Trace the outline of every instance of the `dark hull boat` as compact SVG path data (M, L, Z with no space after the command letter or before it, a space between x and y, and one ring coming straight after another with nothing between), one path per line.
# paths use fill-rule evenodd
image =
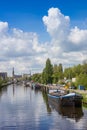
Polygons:
M32 89L37 90L41 89L41 88L40 84L36 83L33 83L32 85Z
M60 115L65 117L68 118L75 120L76 122L80 120L84 114L83 112L82 107L78 107L72 106L74 107L70 106L72 107L64 107L59 105L55 103L56 104L52 103L49 99L48 101L50 108L54 110L55 109Z
M66 93L59 91L55 91L57 92L52 92L48 94L49 101L50 100L53 102L58 104L62 106L72 106L81 107L82 105L82 96L80 94L74 93L64 94Z

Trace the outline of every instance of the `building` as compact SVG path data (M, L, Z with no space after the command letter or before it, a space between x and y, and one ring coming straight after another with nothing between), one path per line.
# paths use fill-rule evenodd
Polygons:
M76 78L72 78L72 82L76 82Z
M0 72L0 78L4 80L7 79L7 72Z
M14 66L12 72L12 76L14 79Z
M28 78L32 75L29 74L23 74L23 77Z
M15 82L21 79L22 77L22 75L19 75L15 74L14 68L13 66L12 73L12 78L14 82L15 80Z

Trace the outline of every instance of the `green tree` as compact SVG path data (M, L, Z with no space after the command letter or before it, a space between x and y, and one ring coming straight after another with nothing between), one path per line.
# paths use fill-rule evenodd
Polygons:
M63 79L63 68L61 63L58 65L55 64L53 67L53 83L58 83L59 80Z
M76 86L81 85L85 87L87 90L87 74L81 74L77 77L76 82Z
M46 72L44 67L42 74L42 83L45 84L46 84Z
M79 76L82 72L83 71L82 66L83 65L77 64L79 65L75 66L74 71L75 69L75 73L76 75L74 76Z
M61 62L58 67L59 79L63 79L63 68Z
M2 87L2 85L4 82L4 81L0 76L0 87Z
M71 73L70 72L70 68L65 68L64 73L64 78L65 76L68 80L70 77Z
M83 63L82 68L82 73L87 74L87 61L86 59Z
M37 74L33 74L31 78L34 82L38 82L41 83L41 74L39 73L35 73Z
M45 84L52 83L52 79L53 71L53 67L49 58L46 60L46 64L42 74L42 77Z
M53 67L53 83L57 83L58 81L58 77L59 79L58 74L58 67L56 63Z
M66 79L71 79L76 76L77 73L75 72L79 70L76 69L76 67L68 67L70 68L66 68L64 71L64 77L68 78Z

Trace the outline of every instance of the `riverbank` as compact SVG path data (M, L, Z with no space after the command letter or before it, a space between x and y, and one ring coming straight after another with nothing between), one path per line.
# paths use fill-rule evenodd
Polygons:
M11 82L8 82L0 84L0 88L2 88L11 84L13 83Z
M83 97L83 103L87 105L87 90L79 90L71 89L68 91L73 92L75 92L81 94Z
M83 98L82 102L87 105L87 90L83 90L75 89L66 89L68 90L67 91L71 92L75 92L80 94L84 97ZM61 89L60 88L64 90L66 90L65 88L63 87L58 86L54 85L48 85L40 84L42 88L42 90L46 91L47 93L49 90L50 89L59 89L57 88Z
M83 104L86 104L87 106L87 90L83 90L75 89L68 89L69 92L75 92L81 94L83 97L83 101L82 99ZM51 86L47 85L41 85L45 87L43 88L46 88L46 90L49 89L57 89L61 87L59 86L60 87L56 86L50 85ZM62 86L61 89L65 90L64 86L63 88Z

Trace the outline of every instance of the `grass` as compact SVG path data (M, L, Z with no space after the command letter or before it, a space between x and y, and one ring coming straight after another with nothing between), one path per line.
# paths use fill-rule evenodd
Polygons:
M83 102L86 103L87 103L87 94L82 93L81 95L83 96Z
M74 92L81 94L83 97L83 103L87 104L87 90L81 90L75 89L77 90L73 89L69 91Z

